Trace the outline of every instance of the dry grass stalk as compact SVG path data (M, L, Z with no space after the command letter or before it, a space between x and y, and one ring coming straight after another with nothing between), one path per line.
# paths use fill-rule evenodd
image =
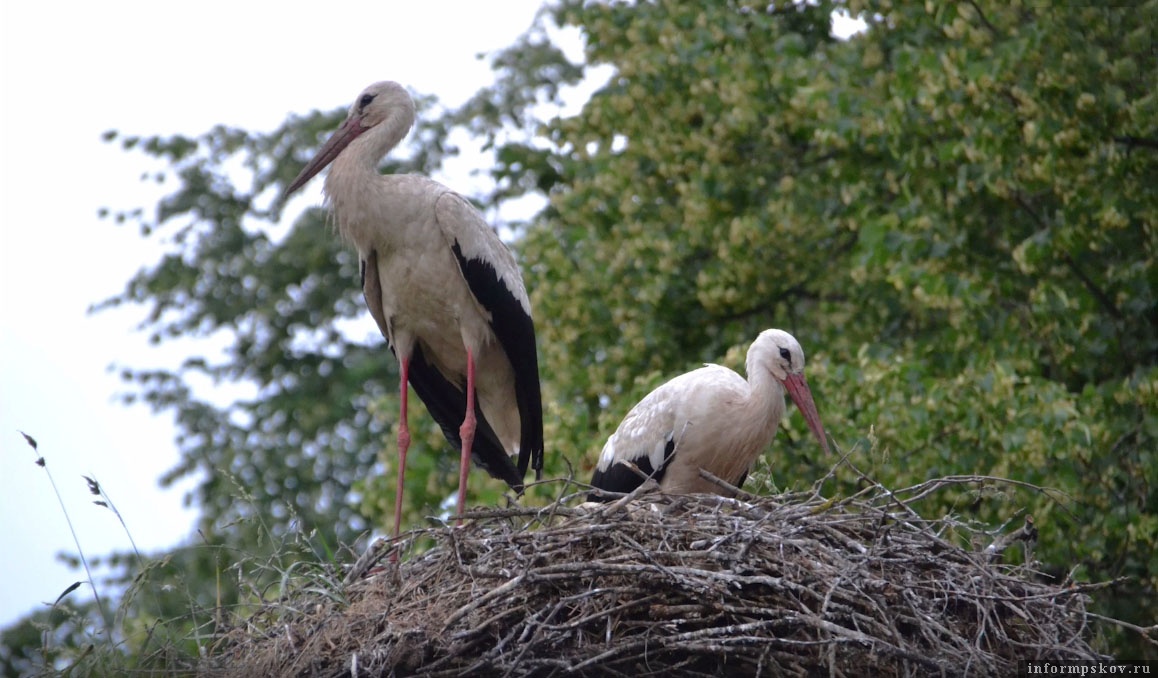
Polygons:
M739 499L654 495L597 506L493 509L471 511L465 528L434 528L410 532L405 540L432 539L435 547L393 566L376 551L356 565L340 596L306 591L269 606L224 637L215 657L201 668L204 676L554 675L646 676L689 675L844 676L1013 675L1020 659L1099 659L1087 642L1087 593L1101 585L1045 585L1029 569L999 564L1000 549L1037 537L1031 520L1014 535L990 536L954 520L924 520L897 493L878 489L838 503L808 494ZM982 536L990 547L972 551L958 546ZM907 496L926 496L936 486L907 488Z

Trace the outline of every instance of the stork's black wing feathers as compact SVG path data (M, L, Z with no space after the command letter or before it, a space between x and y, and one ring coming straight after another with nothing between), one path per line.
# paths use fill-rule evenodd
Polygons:
M448 441L460 452L462 444L459 427L466 415L466 391L450 383L437 368L427 363L420 343L414 348L409 367L409 382L432 416L439 425ZM522 493L525 468L521 473L511 461L493 429L478 407L476 402L476 435L472 451L472 459L492 476L504 480L517 492ZM362 288L370 312L392 352L396 350L389 340L388 324L382 313L381 296L381 283L379 278L375 251L371 251L361 263Z
M530 315L510 289L499 276L493 265L482 259L465 257L457 240L452 248L461 271L472 293L478 301L491 315L491 326L514 370L516 398L521 424L518 470L522 478L529 464L534 468L537 480L541 478L544 452L541 396L534 325Z
M454 385L434 366L427 362L420 341L414 348L409 367L409 381L415 392L425 405L430 414L440 426L446 438L456 450L461 451L462 445L460 427L466 412L466 390ZM503 480L517 492L522 494L524 473L515 467L497 436L476 403L475 408L477 424L471 455L474 462L494 477Z
M639 487L645 479L624 463L613 463L606 469L596 468L592 478L591 485L598 489L619 493L628 493ZM670 463L675 450L674 438L669 438L664 449L664 459L659 469L653 469L648 455L643 454L631 460L638 469L658 483L662 480ZM610 501L613 499L592 491L588 496L588 501Z

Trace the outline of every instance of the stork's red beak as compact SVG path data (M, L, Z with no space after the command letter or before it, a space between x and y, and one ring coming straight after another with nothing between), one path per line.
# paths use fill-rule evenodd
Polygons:
M328 165L356 138L368 129L362 125L360 115L354 115L347 118L343 123L328 139L309 163L308 163L286 189L283 195L287 197L303 186L318 173Z
M804 417L808 425L826 453L830 452L824 430L818 414L808 385L803 374L789 374L783 383L792 399Z

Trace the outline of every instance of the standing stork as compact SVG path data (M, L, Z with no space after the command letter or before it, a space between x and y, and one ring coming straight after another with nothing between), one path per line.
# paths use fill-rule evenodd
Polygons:
M470 459L520 493L529 462L539 479L543 463L542 411L535 336L529 300L515 258L468 200L432 179L416 175L382 175L376 170L382 158L402 140L417 119L413 99L398 82L378 82L367 87L350 107L347 118L285 190L287 197L332 163L323 189L339 233L356 248L360 258L362 288L369 311L401 365L399 455L393 534L399 536L406 457L410 442L407 413L408 384L413 387L460 456L457 514L461 524Z
M723 488L699 474L701 468L737 487L741 487L757 457L772 441L785 409L784 391L788 392L826 453L829 447L804 374L804 353L795 338L780 329L769 329L762 332L748 349L746 361L747 380L726 367L710 364L674 378L656 388L631 409L603 448L591 483L595 488L615 492L629 492L644 482L642 476L620 462L629 462L659 483L661 490L671 494L706 493L724 494ZM607 500L593 491L590 500Z

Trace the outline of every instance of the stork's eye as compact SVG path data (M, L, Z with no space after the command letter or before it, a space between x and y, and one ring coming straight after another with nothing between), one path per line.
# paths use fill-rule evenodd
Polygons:
M788 349L782 347L779 350L780 355L782 358L791 362L791 355Z
M359 101L359 108L363 109L369 105L374 99L376 95L367 93L362 95Z

